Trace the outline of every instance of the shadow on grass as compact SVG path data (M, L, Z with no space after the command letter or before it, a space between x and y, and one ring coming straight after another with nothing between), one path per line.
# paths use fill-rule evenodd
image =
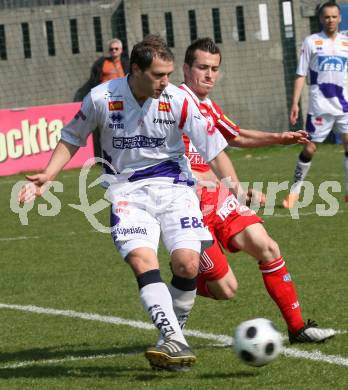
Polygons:
M120 348L116 347L95 349L90 348L88 344L84 344L76 346L67 345L43 348L36 348L8 353L1 353L0 358L0 379L19 378L47 378L70 377L103 377L116 378L125 375L129 376L128 371L149 371L144 366L132 367L117 364L105 366L106 365L81 366L81 361L97 359L104 357L108 359L116 359L118 354L120 358L126 356L139 355L143 353L146 348L144 345Z

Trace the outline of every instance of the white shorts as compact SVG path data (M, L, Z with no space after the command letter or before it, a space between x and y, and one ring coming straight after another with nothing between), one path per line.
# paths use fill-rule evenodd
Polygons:
M160 184L145 184L140 187L138 182L127 185L127 192L122 192L118 187L112 194L111 223L113 240L121 255L125 258L130 251L139 247L149 247L157 252L160 236L170 254L176 248L185 247L184 242L188 242L187 249L194 249L189 243L196 242L203 245L197 246L203 250L211 245L213 240L209 230L203 226L203 217L201 213L197 196L192 188L182 185L175 185L170 183Z
M306 124L306 129L310 135L313 142L322 143L327 137L332 130L344 134L348 134L348 114L340 115L336 116L328 114L318 115L319 116L308 114Z

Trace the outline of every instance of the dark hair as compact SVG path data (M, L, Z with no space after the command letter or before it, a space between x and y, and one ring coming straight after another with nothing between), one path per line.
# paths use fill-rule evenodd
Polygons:
M165 61L172 62L174 61L174 55L166 43L160 36L156 35L148 35L140 42L135 45L132 50L130 58L130 74L132 74L132 65L136 63L143 72L150 67L154 58L156 57L161 59Z
M219 54L220 56L220 64L222 59L221 52L219 48L211 38L207 37L206 38L202 38L198 39L191 44L187 49L185 54L185 58L184 62L191 67L196 59L195 54L196 50L199 50L213 54Z
M340 15L341 13L341 9L339 5L334 1L328 1L319 6L317 13L318 11L318 16L321 17L323 12L325 8L334 7L336 7L339 11Z

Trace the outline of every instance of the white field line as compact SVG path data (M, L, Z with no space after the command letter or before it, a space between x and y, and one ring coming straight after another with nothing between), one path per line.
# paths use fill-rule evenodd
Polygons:
M44 314L69 317L102 322L117 325L123 325L146 330L153 330L155 329L153 325L149 323L140 321L128 320L123 318L112 316L101 315L93 313L87 313L70 310L60 310L29 305L17 305L0 303L0 309L9 309L40 314ZM318 351L304 351L293 348L283 348L284 356L322 362L348 367L348 358L335 355L325 355ZM184 330L185 335L210 340L217 342L222 346L231 346L233 343L233 338L229 336L203 332L196 330ZM336 334L343 334L347 331L337 331ZM111 357L114 355L102 355Z

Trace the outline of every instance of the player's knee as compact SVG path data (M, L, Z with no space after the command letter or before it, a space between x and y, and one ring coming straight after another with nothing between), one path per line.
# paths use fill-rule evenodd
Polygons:
M311 160L316 152L317 148L316 144L312 142L308 143L305 148L301 154L307 158L307 159Z
M267 263L271 261L272 261L280 256L280 250L278 245L277 242L272 239L272 238L268 237L268 239L262 242L264 243L258 260L262 263Z
M198 263L199 262L194 259L189 259L186 261L182 261L178 262L172 261L171 264L172 269L173 273L174 274L183 278L193 278L197 276L198 272Z

